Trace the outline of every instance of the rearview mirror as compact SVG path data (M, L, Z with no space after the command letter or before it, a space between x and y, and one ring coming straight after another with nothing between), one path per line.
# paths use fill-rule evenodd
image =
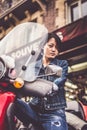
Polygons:
M56 75L60 77L62 74L62 68L59 66L52 64L54 65L48 65L46 68L46 69L45 73L51 75Z

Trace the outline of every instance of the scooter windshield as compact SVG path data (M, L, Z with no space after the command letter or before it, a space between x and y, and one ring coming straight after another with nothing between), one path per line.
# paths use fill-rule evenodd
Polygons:
M42 55L42 51L45 43L46 43L48 35L48 31L46 27L43 25L36 23L31 22L27 22L18 25L14 28L0 41L0 57L3 53L4 54L11 56L15 59L16 64L17 76L20 76L23 80L27 81L31 81L35 80L39 73L40 68L41 64L41 59L40 61L38 57L41 57Z

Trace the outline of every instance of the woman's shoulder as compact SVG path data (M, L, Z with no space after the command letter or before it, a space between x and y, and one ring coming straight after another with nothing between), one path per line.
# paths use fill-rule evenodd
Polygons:
M68 66L68 61L64 59L56 59L58 64L67 64Z

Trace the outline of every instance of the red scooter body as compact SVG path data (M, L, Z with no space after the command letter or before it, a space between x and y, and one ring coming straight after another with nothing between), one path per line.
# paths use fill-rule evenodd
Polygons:
M7 124L6 121L6 111L8 107L11 102L14 102L15 98L15 95L11 92L1 92L0 95L0 130L7 130L6 125Z

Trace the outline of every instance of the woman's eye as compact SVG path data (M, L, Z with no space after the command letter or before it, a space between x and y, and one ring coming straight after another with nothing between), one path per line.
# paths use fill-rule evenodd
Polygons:
M47 45L51 48L54 46L52 45Z

